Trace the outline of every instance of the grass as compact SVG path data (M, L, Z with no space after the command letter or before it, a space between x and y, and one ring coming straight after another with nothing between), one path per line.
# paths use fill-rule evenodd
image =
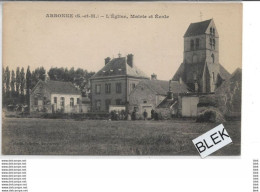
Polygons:
M191 120L152 121L119 121L93 120L77 121L72 119L68 120L61 119L13 118L3 118L2 139L2 153L6 155L199 155L192 142L193 139L218 125L213 123L196 123ZM214 155L240 155L240 136L241 130L240 125L240 121L235 121L223 123L233 142L233 143L225 147L214 153Z

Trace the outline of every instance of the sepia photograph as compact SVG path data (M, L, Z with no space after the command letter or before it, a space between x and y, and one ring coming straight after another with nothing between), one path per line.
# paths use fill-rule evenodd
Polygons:
M141 2L137 3L131 2L101 2L97 3L85 2L36 2L8 2L3 5L2 70L2 155L78 155L103 156L199 156L198 152L192 141L221 123L233 141L211 155L215 156L241 156L241 150L242 55L242 3L207 3ZM205 142L207 149L211 146Z

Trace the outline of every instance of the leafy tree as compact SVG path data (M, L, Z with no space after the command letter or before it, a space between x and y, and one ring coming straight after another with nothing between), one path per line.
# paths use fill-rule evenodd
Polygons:
M2 97L4 101L5 93L6 93L5 88L6 80L4 66L2 69Z
M36 85L39 80L40 80L44 81L46 77L46 69L45 71L44 67L38 67L40 68L36 68L33 72L32 70L31 77L31 83L30 87L31 89Z
M30 67L28 66L26 74L26 94L27 102L28 106L30 103L30 95L31 83L32 81L31 76Z
M11 95L14 96L15 96L15 74L14 70L12 70L11 77Z
M23 66L21 69L20 76L20 85L21 95L24 95L25 83L25 74Z
M93 74L94 76L94 72L89 72L80 68L79 67L76 71L73 66L69 71L67 68L59 68L55 67L57 68L51 68L48 72L48 74L50 78L50 80L55 80L62 81L71 82L77 87L81 90L81 91L84 96L89 89L89 79Z
M5 85L6 91L6 95L9 96L11 95L9 95L10 91L10 71L8 66L7 65L5 72L5 81L6 87Z
M16 83L16 90L18 96L20 92L20 83L21 85L20 76L20 69L21 68L17 67L16 72L16 80L15 85Z

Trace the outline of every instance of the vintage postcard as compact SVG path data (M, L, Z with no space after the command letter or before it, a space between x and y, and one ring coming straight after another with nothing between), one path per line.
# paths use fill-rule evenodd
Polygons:
M203 152L229 137L229 143L222 148L217 147L212 155L225 156L239 156L241 151L242 37L242 3L223 3L121 2L12 2L3 4L3 47L2 82L2 155L159 155L176 156L199 155L198 150ZM211 134L208 140L202 139L196 148L192 141L220 124L223 129Z

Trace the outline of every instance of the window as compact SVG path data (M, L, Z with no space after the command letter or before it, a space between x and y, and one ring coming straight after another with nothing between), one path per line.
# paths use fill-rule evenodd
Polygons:
M112 84L109 83L105 84L105 93L111 93L111 85Z
M61 97L60 102L60 106L63 107L65 106L65 98L63 97Z
M212 50L212 39L210 37L210 44Z
M212 26L210 29L210 34L212 34L213 33Z
M215 39L213 39L212 41L213 47L214 50L215 48Z
M211 55L212 59L212 63L216 62L215 61L214 54Z
M196 49L200 48L199 47L199 39L197 37L196 42Z
M100 100L96 100L95 103L95 107L97 111L100 111L101 109L101 101Z
M121 83L116 83L116 93L121 93L122 89L121 91Z
M34 105L38 105L38 98L34 98Z
M145 101L144 99L143 103L147 103L146 99Z
M74 105L74 98L70 98L70 106L73 107Z
M121 99L116 99L116 105L121 105L122 104Z
M215 29L213 27L213 35L215 35Z
M132 90L135 89L135 83L132 83Z
M80 98L77 98L77 104L80 104Z
M96 94L100 94L101 90L101 85L95 85L95 92Z
M109 110L109 105L111 104L111 100L109 99L107 99L105 100L106 110Z
M194 50L194 40L191 40L190 42L190 46L191 50Z
M130 86L130 93L134 88L135 90L135 83L131 83Z
M57 97L54 97L54 104L57 104Z
M213 82L215 82L215 76L213 71L212 74Z
M43 105L47 105L47 98L45 97L43 97Z

